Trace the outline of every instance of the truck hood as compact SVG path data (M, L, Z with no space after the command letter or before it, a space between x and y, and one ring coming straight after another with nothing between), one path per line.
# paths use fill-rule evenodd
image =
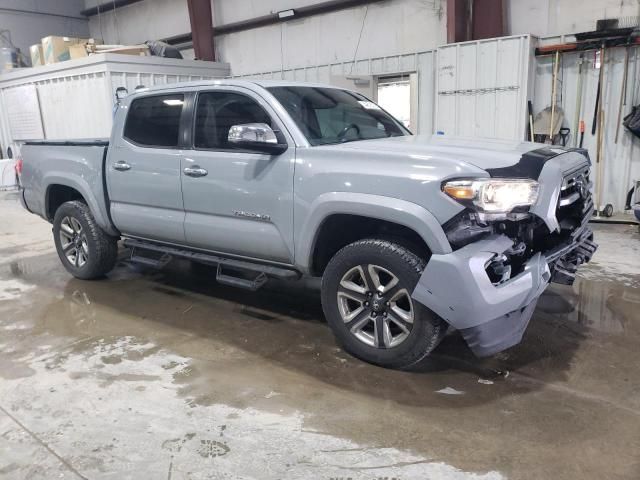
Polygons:
M536 178L545 161L570 150L564 148L529 142L521 142L486 139L416 135L350 142L341 146L346 149L381 152L387 151L396 155L418 156L423 158L430 157L464 162L486 171L492 176L507 177L512 169L513 176L531 176ZM523 157L527 160L527 171L521 171Z

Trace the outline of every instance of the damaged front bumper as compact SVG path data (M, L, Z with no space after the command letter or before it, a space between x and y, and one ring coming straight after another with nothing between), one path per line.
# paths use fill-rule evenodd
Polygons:
M523 163L523 166L542 165L537 179L540 188L537 200L523 218L478 222L475 217L461 215L445 226L445 232L454 249L451 253L431 256L412 295L414 299L433 311L460 332L474 353L479 356L488 356L508 348L520 342L540 296L550 282L573 284L578 266L589 261L597 248L588 223L593 214L594 206L591 194L590 162L585 151L548 148ZM499 171L490 172L492 176L521 174L520 170L514 167L505 172Z
M451 253L431 257L413 293L413 298L430 309L459 331L476 356L488 356L506 349L520 342L540 296L550 282L571 283L578 265L588 262L597 248L590 229L585 224L568 242L549 252L537 253L527 260L521 272L507 280L497 283L490 278L487 268L495 258L499 258L513 247L514 241L505 235L492 235L484 239L465 246Z

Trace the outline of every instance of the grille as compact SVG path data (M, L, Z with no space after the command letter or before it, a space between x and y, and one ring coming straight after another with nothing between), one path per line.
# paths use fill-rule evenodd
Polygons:
M562 232L571 234L571 236L577 236L593 215L594 207L591 190L593 185L590 179L590 169L587 167L583 167L564 177L557 206L556 215Z
M593 233L587 225L594 212L594 205L592 197L592 183L590 179L590 168L582 167L564 177L556 211L557 219L560 226L560 233L550 235L557 241L556 245L545 253L552 276L552 281L569 285L573 284L578 266L589 261L597 248L593 240Z

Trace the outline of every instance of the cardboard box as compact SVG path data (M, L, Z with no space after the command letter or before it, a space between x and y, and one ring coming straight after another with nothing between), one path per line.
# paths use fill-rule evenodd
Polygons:
M30 47L30 54L31 62L33 67L40 66L44 64L44 60L42 44L36 44L31 46Z
M46 65L68 60L70 59L69 47L85 40L72 37L49 36L42 39L42 44L44 63Z
M75 59L87 57L88 55L86 47L84 43L80 43L82 44L78 44L69 46L69 49L70 59Z

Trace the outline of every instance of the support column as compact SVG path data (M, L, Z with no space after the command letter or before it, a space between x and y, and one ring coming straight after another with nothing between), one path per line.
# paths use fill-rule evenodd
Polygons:
M447 42L451 43L488 38L499 37L504 35L505 27L505 15L504 0L447 0Z
M470 0L447 0L447 43L454 43L470 40L471 36L471 29L469 9Z
M199 60L215 61L213 21L211 0L187 0L190 21L192 33L192 38L195 54L195 58Z
M473 0L472 23L473 27L472 32L473 40L478 40L488 38L500 37L504 35L504 0Z

